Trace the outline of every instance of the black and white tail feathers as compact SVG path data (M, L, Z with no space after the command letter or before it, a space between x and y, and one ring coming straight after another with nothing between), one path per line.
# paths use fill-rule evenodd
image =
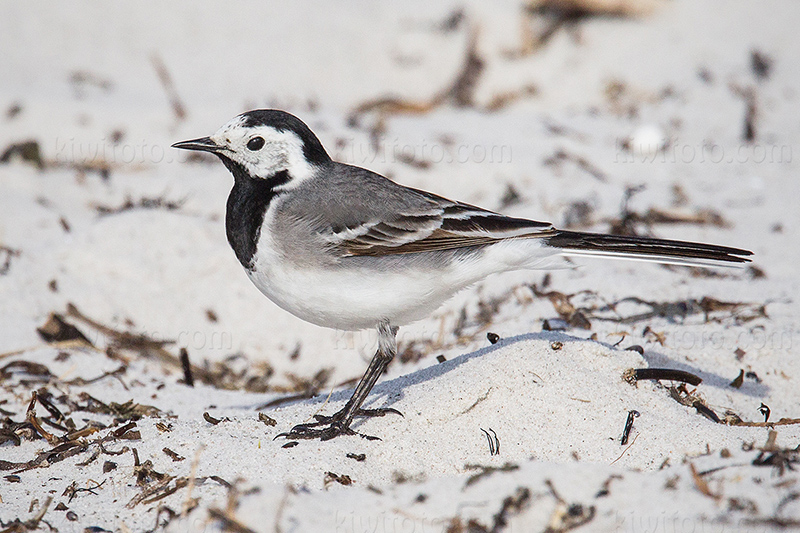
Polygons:
M751 251L741 249L701 243L642 237L622 236L555 230L555 234L545 239L548 245L563 250L564 255L617 257L627 259L659 262L660 263L695 266L721 266L726 264L732 266L750 262Z

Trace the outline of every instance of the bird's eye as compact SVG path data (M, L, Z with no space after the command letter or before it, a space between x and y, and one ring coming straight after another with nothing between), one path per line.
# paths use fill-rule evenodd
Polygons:
M247 148L252 151L257 151L261 149L265 144L265 140L260 136L256 136L249 140L247 144Z

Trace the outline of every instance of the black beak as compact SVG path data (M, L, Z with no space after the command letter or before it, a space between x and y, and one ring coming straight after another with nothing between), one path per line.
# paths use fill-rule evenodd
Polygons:
M172 145L172 147L182 149L215 153L221 150L221 147L218 145L208 137L205 137L196 139L179 142Z

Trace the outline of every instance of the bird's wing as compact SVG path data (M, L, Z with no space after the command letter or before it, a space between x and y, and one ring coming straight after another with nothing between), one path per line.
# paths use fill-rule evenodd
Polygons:
M552 224L505 216L463 203L451 201L423 191L406 189L422 196L426 201L420 205L408 206L403 210L385 213L379 218L372 218L347 227L332 228L325 238L346 256L379 256L425 252L484 246L506 239L518 237L549 236L553 230Z

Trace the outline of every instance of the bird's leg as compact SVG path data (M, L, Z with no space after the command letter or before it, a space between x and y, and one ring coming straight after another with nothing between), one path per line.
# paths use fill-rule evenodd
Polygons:
M315 439L328 440L340 435L353 435L358 434L349 427L354 417L359 416L371 417L378 416L383 416L388 413L402 414L395 409L390 408L382 409L361 409L361 406L377 381L397 353L396 340L397 328L384 321L378 324L378 348L365 373L357 385L352 395L344 407L332 416L315 415L316 422L297 425L290 432L277 435L292 439ZM363 436L372 439L376 437Z

